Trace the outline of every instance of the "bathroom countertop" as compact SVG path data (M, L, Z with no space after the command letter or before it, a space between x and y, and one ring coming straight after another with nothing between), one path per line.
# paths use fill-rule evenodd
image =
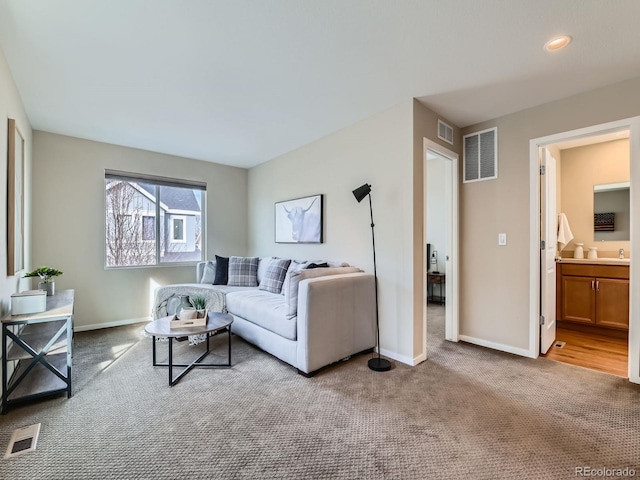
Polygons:
M556 261L562 263L587 264L613 265L630 265L630 259L628 258L621 259L617 258L608 258L586 259L565 258L561 258Z

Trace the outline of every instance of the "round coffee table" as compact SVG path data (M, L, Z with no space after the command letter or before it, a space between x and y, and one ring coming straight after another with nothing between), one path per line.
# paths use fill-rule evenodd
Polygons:
M231 366L231 325L233 321L232 315L218 312L209 312L207 324L201 326L177 328L170 328L170 323L173 318L173 315L154 320L145 326L145 331L152 336L152 346L153 366L166 366L169 370L169 387L174 385L191 370L196 367L225 367L227 368ZM177 364L173 362L173 342L174 338L201 334L206 334L206 351L189 364ZM202 361L210 352L210 335L213 333L222 332L226 330L228 334L228 362L223 364L202 363ZM156 359L156 337L164 337L168 338L168 363L158 363ZM173 367L184 367L184 370L178 374L174 379L173 374Z

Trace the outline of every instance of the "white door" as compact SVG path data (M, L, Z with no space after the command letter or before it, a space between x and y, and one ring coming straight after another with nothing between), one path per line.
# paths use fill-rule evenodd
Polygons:
M427 228L429 216L427 212L431 201L427 198L436 190L441 193L437 201L437 207L447 220L440 233L446 232L442 239L442 247L437 247L442 250L438 252L438 268L445 273L445 339L456 343L459 339L458 310L458 255L459 247L458 234L459 230L458 223L459 214L458 209L458 154L453 152L430 140L424 138L424 173L423 184L426 192L425 199L424 236L426 243L429 243L430 233ZM428 162L437 157L443 162L443 174L440 178L442 189L429 189ZM427 284L426 273L428 260L425 255L425 261L423 265L424 282L423 296L423 334L424 350L426 353L427 336ZM436 293L440 287L436 286Z
M541 166L544 170L540 177L541 195L541 239L545 245L540 251L540 274L541 284L540 289L541 297L540 313L544 320L540 332L540 353L544 354L549 350L556 337L556 271L557 225L556 198L556 161L547 148L541 148Z

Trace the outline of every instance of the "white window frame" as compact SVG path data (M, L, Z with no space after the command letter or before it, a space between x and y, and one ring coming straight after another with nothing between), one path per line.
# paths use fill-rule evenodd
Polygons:
M187 217L182 215L172 215L171 218L171 243L186 243L187 221ZM174 237L175 229L175 223L176 219L182 221L182 238L179 239Z
M151 263L122 265L109 265L108 260L108 233L107 229L108 219L104 224L103 238L104 242L104 269L146 268L193 265L205 259L206 245L206 200L207 186L206 182L191 180L184 180L158 176L105 169L105 185L109 186L107 180L118 180L135 184L152 184L155 188L155 193L151 194L139 186L133 185L140 193L155 202L155 240L142 240L142 225L140 225L139 241L143 241L146 244L155 243L155 261ZM200 250L200 258L176 261L165 261L166 256L162 248L163 242L172 243L187 243L187 215L177 215L173 212L165 212L165 206L159 191L162 186L197 190L201 190L198 202L200 209L200 232L201 240L198 246ZM173 218L183 220L183 239L173 239ZM103 212L105 216L109 216L108 203L108 192L109 188L105 188ZM171 216L172 220L170 224L171 232L164 231L169 226L164 224L165 214ZM144 210L139 217L142 224L144 216L150 216L151 210ZM155 199L150 197L155 194Z

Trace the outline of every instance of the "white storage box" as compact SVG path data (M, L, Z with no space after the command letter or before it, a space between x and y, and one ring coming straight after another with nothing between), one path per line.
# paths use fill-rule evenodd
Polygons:
M30 290L21 292L11 295L11 315L27 314L43 312L46 310L46 292L43 290Z

